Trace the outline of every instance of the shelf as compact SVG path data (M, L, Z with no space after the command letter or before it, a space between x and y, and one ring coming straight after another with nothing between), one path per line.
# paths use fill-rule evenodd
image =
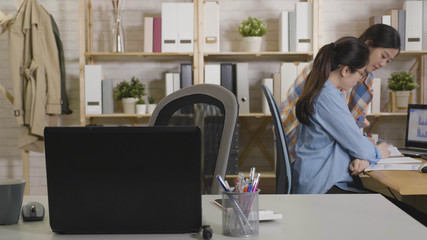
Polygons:
M293 62L300 61L305 62L313 60L313 52L208 52L203 54L206 61L247 61L245 62L251 61L282 61Z
M367 114L367 117L388 117L403 116L407 116L407 112L383 112L379 113L373 113Z
M112 52L85 52L83 56L88 57L95 59L114 61L126 61L149 60L157 60L155 61L163 60L168 61L172 60L176 60L193 61L193 52L189 53L155 53L133 52L116 53Z
M116 113L114 114L100 114L84 115L86 119L87 118L130 118L128 117L135 118L148 118L152 115L150 114L128 114L120 113Z
M418 56L427 55L427 51L402 51L398 54L400 55L407 56Z

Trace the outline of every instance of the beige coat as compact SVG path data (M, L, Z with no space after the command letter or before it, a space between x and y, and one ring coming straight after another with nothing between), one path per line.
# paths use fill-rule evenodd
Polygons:
M14 107L14 115L17 122L21 127L21 133L19 141L19 147L29 150L36 151L43 151L43 135L44 127L48 125L48 114L61 114L60 83L60 72L57 48L49 14L36 0L24 0L15 18L8 24L9 34L9 51L11 75L13 83Z

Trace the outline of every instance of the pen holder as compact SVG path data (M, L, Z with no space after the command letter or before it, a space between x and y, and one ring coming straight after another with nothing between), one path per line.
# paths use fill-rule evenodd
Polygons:
M223 208L222 217L222 224L223 234L227 236L238 237L249 237L258 235L259 229L259 206L258 202L259 196L259 189L255 192L247 192L243 193L233 192L223 192L222 197Z

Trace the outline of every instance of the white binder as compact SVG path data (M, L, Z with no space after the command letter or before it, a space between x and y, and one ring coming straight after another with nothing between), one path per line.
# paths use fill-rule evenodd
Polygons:
M161 36L162 42L161 46L162 52L178 52L178 3L162 3L162 12L161 31L162 35Z
M422 11L423 19L423 26L422 45L422 49L423 51L427 51L427 0L423 0L423 13Z
M221 74L220 68L220 64L207 64L205 65L204 74L204 83L207 84L212 84L221 85L221 82L220 77L221 79L220 72Z
M422 31L423 25L421 20L423 19L422 13L423 11L423 2L419 1L405 1L403 8L406 10L406 16L405 31L406 29L405 38L405 50L409 50L418 51L422 50L422 41L421 43L422 35Z
M102 114L102 65L85 65L85 110L86 114Z
M205 37L204 42L204 48L205 52L219 52L220 50L220 43L219 34L220 30L219 15L219 2L217 1L215 2L204 2L204 33Z
M249 114L250 112L249 90L248 68L248 63L236 63L236 72L237 98L239 105L239 113L242 114Z
M371 112L374 113L380 113L381 109L380 110L381 92L381 78L374 78L373 81L373 97L371 103Z
M153 51L153 17L145 17L144 20L144 52L147 53L152 53Z
M262 112L265 114L269 114L271 113L269 108L267 100L265 96L264 91L263 92L261 88L262 94ZM269 89L272 93L273 89L273 79L271 78L265 78L263 79L262 80L262 84L269 88Z
M180 77L180 73L173 73L173 91L176 91L180 89L181 87Z
M175 73L166 73L165 76L165 96L167 96L173 92L174 92L174 81L173 76L174 78L173 74Z
M298 74L298 68L296 64L292 62L282 62L280 67L281 87L281 103L285 100L288 90L292 84L295 80Z
M279 24L279 51L282 52L288 52L289 50L289 15L287 11L285 11L280 13Z
M308 52L312 51L312 2L296 2L296 42L296 52Z
M193 3L178 3L178 52L193 52L193 41L194 17L194 12Z

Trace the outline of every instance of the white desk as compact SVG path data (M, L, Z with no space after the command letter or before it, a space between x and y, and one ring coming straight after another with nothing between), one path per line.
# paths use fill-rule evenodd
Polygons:
M259 236L247 239L353 239L373 239L377 240L384 239L426 239L427 233L427 228L422 225L379 195L373 194L346 194L344 195L260 195L260 208L269 209L283 214L284 219L260 223ZM141 240L150 239L202 239L200 235L194 234L142 235L61 235L53 233L50 228L48 214L42 222L20 222L14 225L0 226L0 240L15 240L80 239L137 239ZM220 196L206 195L203 199L203 224L209 224L214 232L213 240L218 239L238 239L236 238L222 236L221 210L210 201ZM47 207L47 196L24 196L24 203L31 201L39 201Z

